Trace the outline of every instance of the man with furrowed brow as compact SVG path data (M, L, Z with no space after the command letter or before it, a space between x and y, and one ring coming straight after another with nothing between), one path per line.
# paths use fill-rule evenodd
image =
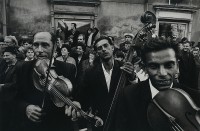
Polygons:
M62 130L69 131L73 131L71 121L67 116L66 118L64 111L64 107L57 107L54 102L52 98L57 96L53 96L47 92L44 94L44 88L42 92L43 85L42 84L38 86L34 83L35 77L33 77L34 72L38 67L37 63L41 61L46 60L46 64L49 65L52 54L53 46L55 44L56 40L55 36L49 32L39 32L34 35L33 46L34 51L37 58L36 60L25 62L22 65L17 71L17 83L18 91L16 99L16 110L20 118L19 121L19 131L25 130L26 131L64 131ZM56 60L52 59L52 64L50 68L55 71L58 76L63 76L68 79L74 84L76 70L74 65ZM45 68L42 65L41 68ZM51 87L54 88L56 87Z

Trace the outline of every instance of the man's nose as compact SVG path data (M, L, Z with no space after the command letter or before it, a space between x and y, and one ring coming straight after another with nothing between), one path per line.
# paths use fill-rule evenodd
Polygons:
M161 66L159 70L159 75L162 76L166 76L167 74L167 72L165 68Z
M105 51L106 49L106 48L102 46L102 51Z
M43 48L40 44L38 47L38 52L43 52Z

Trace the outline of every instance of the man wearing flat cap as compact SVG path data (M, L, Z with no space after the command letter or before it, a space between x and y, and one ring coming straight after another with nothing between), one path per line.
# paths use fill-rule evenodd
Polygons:
M10 131L13 127L14 126L13 124L14 116L13 118L14 112L12 103L14 96L15 98L16 90L16 85L15 87L16 79L16 69L20 64L17 59L16 57L17 55L17 48L14 46L8 46L7 48L6 46L3 52L3 59L5 60L6 64L5 70L2 72L1 72L4 76L4 77L0 82L0 116L2 120L1 127L2 127L1 130L6 131Z
M135 36L131 33L126 33L124 34L125 40L126 41L132 42L132 41L134 37Z
M134 35L131 33L126 33L124 34L125 40L124 42L120 44L120 50L124 52L126 54L129 49L133 39Z

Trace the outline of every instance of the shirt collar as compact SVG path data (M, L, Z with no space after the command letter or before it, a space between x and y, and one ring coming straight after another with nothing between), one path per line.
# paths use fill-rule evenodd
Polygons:
M149 78L149 83L152 97L152 99L159 93L159 89L158 91L152 84L150 79ZM170 87L171 89L173 85L173 82Z

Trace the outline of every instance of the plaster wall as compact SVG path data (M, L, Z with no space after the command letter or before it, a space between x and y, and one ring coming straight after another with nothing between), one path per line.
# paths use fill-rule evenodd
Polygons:
M114 36L115 38L115 42L117 45L123 41L124 41L124 33L131 33L136 34L137 30L141 28L144 25L140 22L140 18L144 11L144 4L133 4L127 3L107 2L103 1L105 2L101 2L98 13L97 26L100 29L100 33L103 35L107 35Z
M10 4L8 7L9 12L8 12L9 26L8 30L8 34L12 34L17 36L19 33L20 35L27 34L33 34L38 31L49 31L50 29L50 4L46 1L48 0L10 0Z
M194 15L193 19L192 28L191 40L196 42L197 45L197 42L200 42L200 10L198 10Z

